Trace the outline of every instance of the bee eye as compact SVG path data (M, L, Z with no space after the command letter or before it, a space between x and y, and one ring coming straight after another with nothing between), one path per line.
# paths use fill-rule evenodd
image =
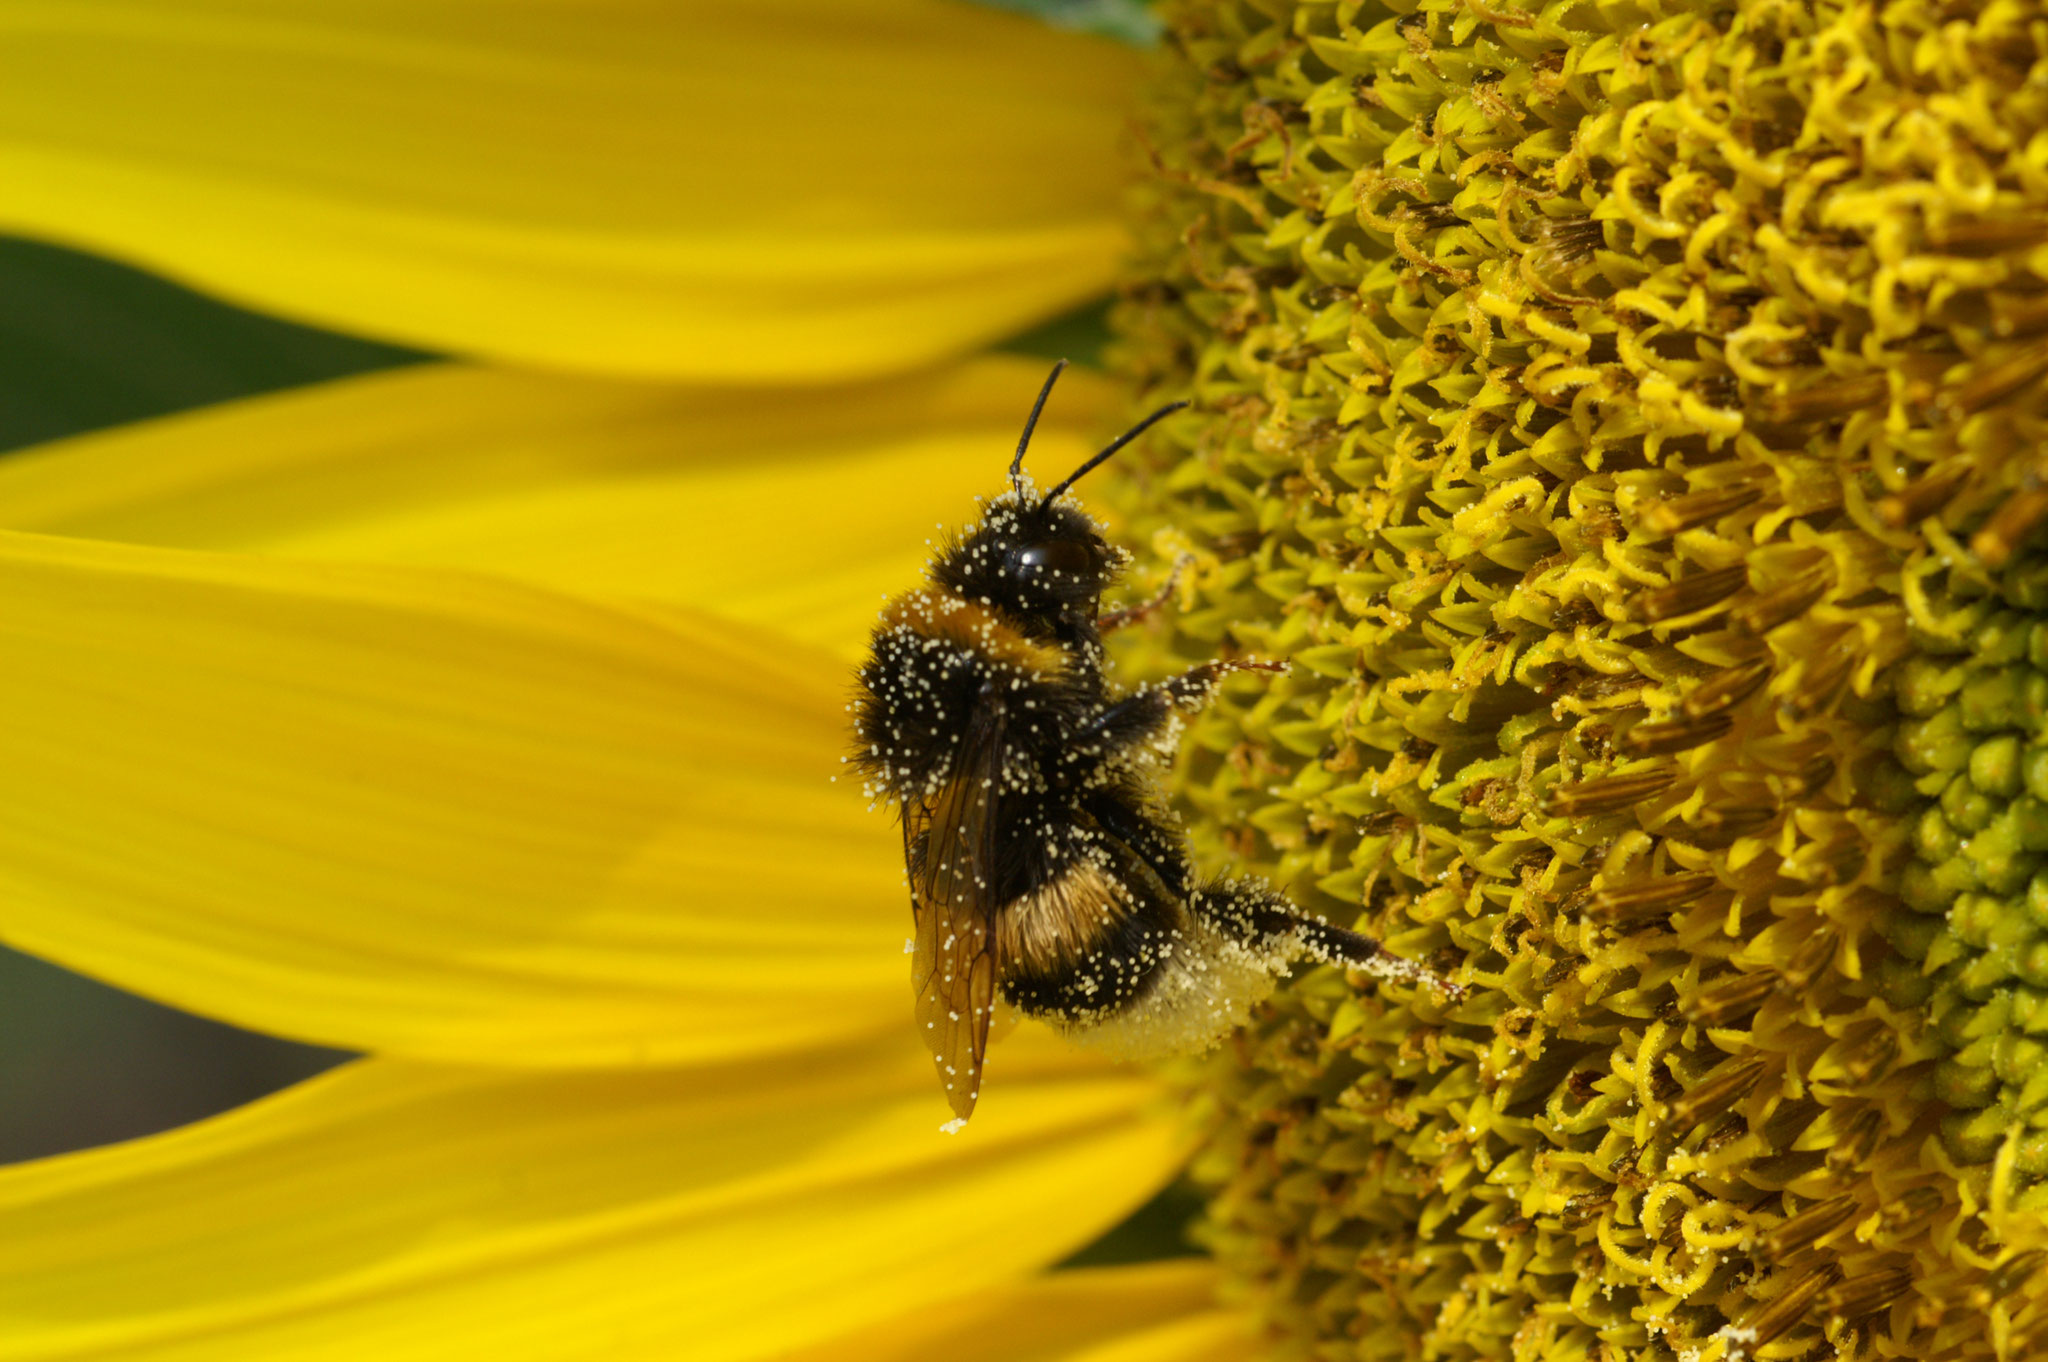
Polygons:
M1021 571L1035 573L1045 570L1072 575L1091 574L1099 570L1096 554L1087 543L1074 540L1054 540L1025 546L1013 555L1013 564Z

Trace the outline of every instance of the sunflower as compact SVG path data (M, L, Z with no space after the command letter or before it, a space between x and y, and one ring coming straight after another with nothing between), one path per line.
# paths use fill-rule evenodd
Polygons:
M1251 865L1474 987L1455 1007L1310 971L1216 1056L1181 1074L1224 1292L1294 1354L1333 1358L2028 1357L2043 1343L2043 1080L2048 590L2039 552L2046 102L2036 6L1653 4L1181 0L1149 75L1134 50L959 4L739 0L690 6L178 2L20 8L2 18L19 61L0 99L0 225L132 260L258 309L470 358L230 406L37 450L1 464L0 936L26 950L188 1009L370 1056L224 1118L0 1173L0 1356L1209 1358L1252 1347L1205 1261L1045 1273L1153 1194L1195 1148L1161 1083L1022 1030L995 1051L982 1112L950 1141L907 1023L894 839L831 775L843 743L844 674L877 596L913 580L926 534L987 488L1038 366L984 348L1121 278L1116 373L1066 390L1037 458L1068 467L1137 400L1197 399L1104 496L1126 542L1197 564L1182 610L1124 659L1136 675L1237 642L1296 662L1271 688L1235 690L1196 728L1175 778L1204 854ZM1139 191L1120 201L1126 99L1143 85Z

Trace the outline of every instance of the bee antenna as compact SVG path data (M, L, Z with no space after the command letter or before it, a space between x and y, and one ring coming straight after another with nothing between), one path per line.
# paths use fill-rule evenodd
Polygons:
M1157 422L1172 413L1190 405L1188 401L1182 400L1168 404L1150 414L1077 469L1050 491L1042 501L1041 506L1048 506L1083 476L1104 462Z
M1041 389L1027 419L1009 470L1009 478L1014 492L1020 489L1021 465L1037 422L1056 382L1068 364L1068 360L1060 359L1056 363Z

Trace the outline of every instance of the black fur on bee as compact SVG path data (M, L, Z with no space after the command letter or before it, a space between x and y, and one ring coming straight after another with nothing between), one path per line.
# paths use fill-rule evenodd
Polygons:
M1189 860L1184 830L1160 797L1158 769L1174 752L1185 720L1211 700L1224 676L1238 669L1281 670L1280 663L1208 662L1165 681L1122 692L1105 677L1102 627L1127 622L1143 609L1103 616L1100 597L1130 560L1066 493L1074 482L1184 403L1162 407L1042 496L1020 472L1025 448L1063 363L1041 389L1011 464L1009 489L986 503L980 520L944 543L928 568L927 583L887 604L858 677L855 764L873 796L898 806L916 930L912 945L916 1015L959 1123L974 1110L996 1000L1130 1054L1203 1048L1237 1023L1293 961L1309 958L1459 990L1366 937L1306 916L1275 888L1256 878L1200 881Z

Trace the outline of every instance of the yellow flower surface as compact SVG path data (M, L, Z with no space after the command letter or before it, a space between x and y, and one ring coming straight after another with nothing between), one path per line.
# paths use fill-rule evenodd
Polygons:
M57 962L195 1011L370 1057L188 1130L0 1171L0 1359L651 1358L1197 1362L1256 1354L1242 1306L1284 1357L1652 1362L2032 1358L2048 1347L2048 680L2043 421L2048 115L2039 5L1548 4L1178 0L1144 114L1117 367L1147 399L1195 399L1105 491L1126 540L1197 564L1172 621L1125 660L1158 670L1234 645L1296 664L1270 686L1235 688L1195 725L1177 778L1205 860L1266 869L1303 901L1461 979L1458 1004L1307 971L1213 1057L1189 1065L1215 1260L1045 1273L1172 1178L1191 1148L1159 1084L1025 1029L995 1049L983 1112L952 1140L907 1020L896 842L835 772L847 675L878 596L913 581L930 536L993 487L1039 365L965 354L1099 291L1112 276L1130 50L940 0L482 5L176 2L16 6L0 19L22 70L0 93L0 224L132 259L261 308L474 357L77 439L0 462L0 936ZM1129 404L1101 378L1063 388L1033 454L1040 471L1074 465Z

